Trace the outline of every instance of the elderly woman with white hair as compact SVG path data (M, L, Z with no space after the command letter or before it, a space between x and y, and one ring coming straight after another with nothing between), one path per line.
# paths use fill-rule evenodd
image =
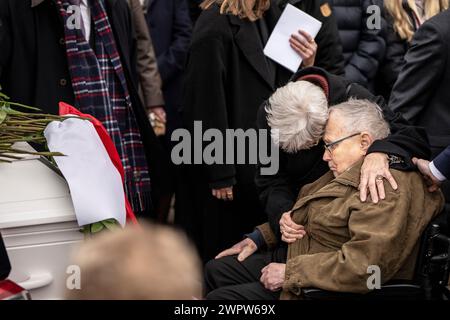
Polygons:
M185 72L185 86L183 102L183 120L185 127L194 137L195 133L195 123L201 122L204 131L211 129L220 131L225 138L227 129L255 130L255 118L259 107L277 88L286 84L292 73L265 56L263 49L281 13L272 0L204 0L201 5L203 12L196 22ZM185 165L182 175L183 187L177 195L176 223L182 226L192 238L196 244L203 260L207 261L219 251L230 246L257 223L265 220L263 208L258 208L259 200L254 181L255 165L248 162L241 164L234 157L232 161L219 161L208 164L204 162L200 165ZM249 154L249 148L247 144L243 153Z
M316 180L330 169L322 158L323 149L322 134L328 115L328 107L344 102L352 98L367 99L379 105L390 128L390 134L375 141L368 150L361 169L360 192L361 200L366 202L368 191L370 191L370 200L376 203L386 197L383 184L377 181L386 179L393 188L403 188L402 184L398 185L390 171L393 168L407 171L416 169L411 160L414 157L427 159L430 154L426 132L421 128L412 126L398 113L393 113L385 104L383 98L374 96L360 85L351 83L342 77L336 76L320 68L313 67L302 70L292 77L293 81L284 87L278 89L268 101L259 108L257 123L259 129L270 130L273 139L279 146L279 171L274 175L261 175L261 170L257 170L256 183L262 204L274 233L280 235L279 224L280 218L284 217L285 223L298 230L289 218L289 213L301 187ZM263 240L250 233L255 243Z
M359 195L360 171L364 160L375 141L386 138L390 133L390 126L384 119L382 110L375 104L365 100L351 100L330 108L323 137L322 156L329 168L328 172L315 182L303 187L290 214L292 219L300 228L300 234L291 239L285 236L292 230L280 220L281 236L275 235L268 223L258 226L257 230L264 238L263 246L248 238L222 252L205 266L207 299L256 299L261 300L301 298L302 288L311 287L340 292L369 293L367 282L371 274L367 272L369 266L374 265L380 267L382 284L394 279L412 280L420 235L433 217L441 211L444 201L442 192L429 193L425 182L418 172L392 171L392 175L402 188L395 190L381 179L386 191L386 199L382 203L360 202ZM317 129L310 126L308 130L321 132L323 128L319 119ZM255 253L264 246L270 250Z

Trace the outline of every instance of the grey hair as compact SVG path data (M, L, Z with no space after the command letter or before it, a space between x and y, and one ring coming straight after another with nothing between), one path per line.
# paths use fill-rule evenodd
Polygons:
M303 149L308 149L316 145L322 137L328 116L328 102L324 91L318 86L306 81L289 82L286 86L280 88L270 97L268 106L266 106L267 120L271 130L271 136L274 143L288 153L293 153Z
M367 100L350 99L346 102L330 107L329 113L338 112L342 126L345 128L346 133L351 134L366 131L370 133L375 140L384 139L390 134L390 126L384 118L381 108L376 104Z

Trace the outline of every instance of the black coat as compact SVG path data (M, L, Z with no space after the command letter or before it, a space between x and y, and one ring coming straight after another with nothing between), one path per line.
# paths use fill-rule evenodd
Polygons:
M256 116L259 105L268 98L276 88L285 84L292 73L283 67L274 64L276 76L275 81L271 77L256 24L231 15L220 15L218 6L214 5L200 15L195 27L186 72L183 117L185 125L192 133L193 122L197 120L203 121L203 131L213 127L222 130L239 128L245 130L256 127ZM186 205L182 205L176 215L178 220L194 237L205 260L213 256L223 249L239 241L244 233L252 230L255 224L264 221L264 216L259 208L259 203L254 183L255 165L216 165L188 166L185 192L193 192L191 196L178 196L178 200L186 199ZM210 188L220 188L234 185L235 200L227 203L212 197ZM280 11L273 5L264 15L269 33L279 18Z
M280 149L279 171L275 176L260 175L257 169L256 182L261 201L273 230L279 234L279 219L283 213L291 210L301 187L316 180L329 170L327 163L322 158L324 151L323 143L308 150L301 151L291 154L287 153ZM353 84L344 78L330 74L321 69L313 67L298 72L292 79L297 79L305 75L316 74L326 77L329 88L329 106L335 105L346 101L350 98L367 99L376 103L382 107L385 118L390 124L391 134L387 139L375 141L369 149L369 153L378 152L399 156L406 161L402 164L396 165L395 169L410 170L414 168L411 159L412 155L419 157L429 157L429 149L426 134L422 129L411 126L403 119L399 113L395 114L387 108L382 97L375 97L368 90L357 84ZM258 110L258 128L270 130L266 118L265 103Z
M433 157L443 151L450 143L450 14L450 9L430 19L421 26L415 34L410 49L404 58L406 62L398 77L393 89L389 103L390 108L394 111L402 113L406 119L410 120L413 124L424 127L428 134ZM450 202L450 182L446 182L442 188L448 202Z
M402 113L405 118L415 124L426 128L434 157L450 144L450 16L450 10L447 10L424 23L417 31L412 41L411 47L405 58L406 63L399 76L392 93L389 105L393 111Z
M173 130L181 126L181 121L180 110L182 107L182 79L192 33L192 22L190 18L187 0L147 0L147 12L146 17L157 59L158 68L163 82L163 93L166 105L165 106L167 117L167 134L170 135Z
M72 87L66 56L63 25L54 0L46 0L32 8L28 0L0 0L0 84L3 88L3 92L11 97L13 101L38 107L47 113L58 114L58 102L63 101L75 106L75 99ZM128 4L125 0L106 0L106 8L120 55L132 103L144 145L155 192L158 188L158 185L164 181L161 175L166 165L163 160L160 147L148 120L136 89L135 54L135 42Z
M189 7L189 11L190 15L193 25L194 25L202 11L200 7L198 6L204 1L202 0L188 0Z
M367 26L367 22L370 18L371 14L366 12L368 7L374 5L378 5L382 8L382 2L379 0L330 0L337 23L340 37L342 42L345 62L345 77L352 82L358 83L367 88L373 90L374 86L374 81L380 62L384 56L385 50L385 43L381 33L381 29L370 30Z
M410 44L408 40L401 38L394 28L394 19L385 9L383 13L385 28L383 28L383 37L386 43L386 53L380 65L376 79L376 92L388 100L390 96L393 87L401 70L405 63L405 55L409 48ZM412 10L409 6L406 0L403 3L403 7L408 15L414 32L419 28L416 19L414 19Z
M287 2L322 22L322 26L315 39L318 46L315 62L315 66L322 68L333 74L340 75L344 75L345 71L344 69L345 65L342 46L335 15L333 14L326 16L327 12L322 13L321 7L327 5L327 1L323 0L280 0L280 8L283 9Z

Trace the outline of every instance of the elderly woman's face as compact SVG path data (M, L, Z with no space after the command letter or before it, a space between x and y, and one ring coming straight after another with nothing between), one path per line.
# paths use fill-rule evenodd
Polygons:
M326 146L324 151L323 160L327 162L335 177L341 174L350 168L365 156L367 148L364 148L361 142L361 134L352 134L346 131L341 124L342 123L340 115L336 112L332 112L329 118L325 129L325 133L323 139Z

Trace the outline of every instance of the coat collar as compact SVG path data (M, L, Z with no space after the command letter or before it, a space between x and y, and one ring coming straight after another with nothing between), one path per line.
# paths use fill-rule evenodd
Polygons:
M37 6L46 0L31 0L31 6L32 8Z
M358 188L360 181L360 175L361 169L364 159L363 159L359 161L345 172L343 173L335 179L335 181L341 184L345 185L349 185L353 187Z
M268 69L266 63L266 58L263 52L255 24L250 22L246 19L240 19L238 16L228 15L231 24L237 27L237 30L234 35L236 43L250 64L272 89L275 90L275 84L271 81ZM280 15L280 11L273 4L265 13L265 19L270 33L272 31Z
M347 80L343 77L332 74L325 70L321 68L313 66L313 67L302 68L298 71L291 77L291 81L296 81L300 78L307 76L313 75L317 75L325 78L328 84L328 100L329 106L331 106L344 102L348 100L348 91L350 87L351 82Z
M309 192L303 197L298 199L292 210L293 212L311 201L315 199L329 197L344 197L347 192L349 187L356 189L358 188L360 180L360 173L363 162L363 158L346 171L336 178L331 171L328 172L316 181L307 187L309 188Z
M47 0L31 0L31 8L33 8L37 6L43 2ZM114 3L116 1L114 0L115 1L109 1ZM151 3L152 0L150 0Z

